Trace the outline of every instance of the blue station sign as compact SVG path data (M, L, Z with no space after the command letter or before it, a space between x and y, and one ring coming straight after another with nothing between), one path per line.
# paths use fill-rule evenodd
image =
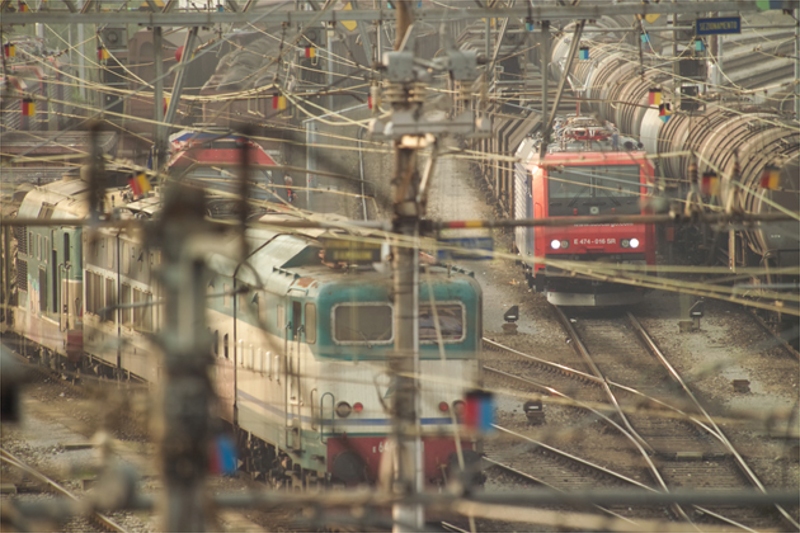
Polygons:
M696 20L696 35L741 34L741 17L735 17L704 18Z

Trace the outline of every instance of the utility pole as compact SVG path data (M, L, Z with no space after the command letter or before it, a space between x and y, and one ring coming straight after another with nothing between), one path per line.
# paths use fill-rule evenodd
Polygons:
M158 228L150 228L150 244L161 249L162 265L159 275L165 302L165 321L157 339L164 353L160 410L162 414L157 436L165 496L159 500L163 531L206 531L209 517L205 482L207 475L209 446L211 434L211 406L214 395L209 373L211 364L210 341L206 326L206 300L207 274L204 253L222 244L209 236L204 192L184 185L171 185L168 191Z
M396 467L393 489L399 495L410 496L420 492L423 488L422 461L423 454L418 415L419 401L416 391L419 360L418 321L418 295L419 255L417 247L402 246L402 240L393 246L395 352L389 359L390 374L396 382L392 405L393 409ZM393 231L404 237L411 237L415 242L419 235L419 206L416 202L420 179L417 169L417 151L415 147L405 145L402 137L395 140L395 175L392 181L392 193L394 208ZM393 506L394 533L421 530L424 522L423 509L420 505L399 503ZM396 1L397 19L395 51L400 53L411 39L413 14L410 0ZM411 103L415 79L412 75L407 81L396 84L392 106L393 112L410 112L412 108L421 106L421 102ZM413 49L404 51L413 56Z
M477 76L477 53L450 48L432 62L421 62L414 55L414 32L411 0L399 0L395 2L397 21L397 39L394 51L384 54L382 60L386 69L387 86L384 92L384 100L392 104L391 120L373 119L368 130L373 137L393 140L396 166L391 186L394 207L393 228L398 237L393 246L393 280L395 349L387 364L394 383L394 394L392 400L394 465L393 490L398 497L411 496L423 489L422 441L418 413L417 377L419 370L418 307L419 273L419 250L417 244L420 233L420 219L423 215L436 157L436 136L451 134L460 135L491 134L491 126L486 119L476 119L474 111L468 110L453 118L429 121L420 114L426 85L431 82L431 70L448 71L453 81L474 80ZM421 504L408 504L400 502L393 507L394 532L419 531L425 523ZM422 177L417 169L417 151L427 146L432 148L431 158Z

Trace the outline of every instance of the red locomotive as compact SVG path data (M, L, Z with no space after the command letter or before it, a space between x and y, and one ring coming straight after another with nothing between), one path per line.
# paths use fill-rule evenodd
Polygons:
M548 145L543 158L539 156L542 139L528 138L519 145L515 177L515 217L539 219L595 216L645 214L646 207L642 199L653 192L654 168L636 139L621 136L611 123L602 123L591 117L572 116L556 122L554 133L555 142ZM539 292L545 292L549 303L561 306L599 306L633 304L643 299L643 289L627 285L594 279L558 261L579 261L623 264L654 265L656 260L655 230L653 224L633 224L607 223L549 227L520 227L516 229L515 244L523 263L529 285Z

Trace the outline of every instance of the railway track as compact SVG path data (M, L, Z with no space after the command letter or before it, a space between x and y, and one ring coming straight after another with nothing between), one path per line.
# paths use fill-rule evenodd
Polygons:
M592 375L603 380L608 399L615 407L619 421L647 453L643 454L655 482L666 492L671 488L690 487L717 490L750 487L765 491L764 486L743 458L726 437L640 323L630 312L624 317L595 319L583 317L576 326L560 309L554 308L562 325L573 340L573 347L583 358ZM775 512L765 516L758 510L746 508L727 508L711 509L694 506L691 510L674 506L673 510L678 516L690 521L707 522L709 518L743 530L788 527L794 530L800 529L800 525L793 516L780 506L775 506ZM641 403L637 396L612 390L609 380L628 383L633 390L646 391L646 395L686 412L685 418L663 417L651 411L640 414ZM647 456L652 456L655 462L650 462Z
M0 460L12 466L21 470L27 475L42 483L48 490L56 494L67 498L72 501L77 503L80 501L77 496L56 481L37 469L29 465L20 459L4 449L0 448ZM127 533L126 529L111 518L104 514L86 509L85 517L102 531L106 531L123 533Z

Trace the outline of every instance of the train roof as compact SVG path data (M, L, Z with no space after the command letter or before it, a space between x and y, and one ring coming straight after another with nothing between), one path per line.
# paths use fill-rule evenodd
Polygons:
M40 187L36 187L27 193L20 206L18 214L19 218L72 218L76 219L83 218L88 212L88 196L89 186L87 182L77 178L56 181Z
M232 133L213 133L186 130L173 134L170 138L170 147L172 154L167 164L167 168L184 168L194 165L238 165L241 157L240 147L243 137ZM276 166L276 162L259 144L252 141L247 141L252 148L250 156L251 165Z

